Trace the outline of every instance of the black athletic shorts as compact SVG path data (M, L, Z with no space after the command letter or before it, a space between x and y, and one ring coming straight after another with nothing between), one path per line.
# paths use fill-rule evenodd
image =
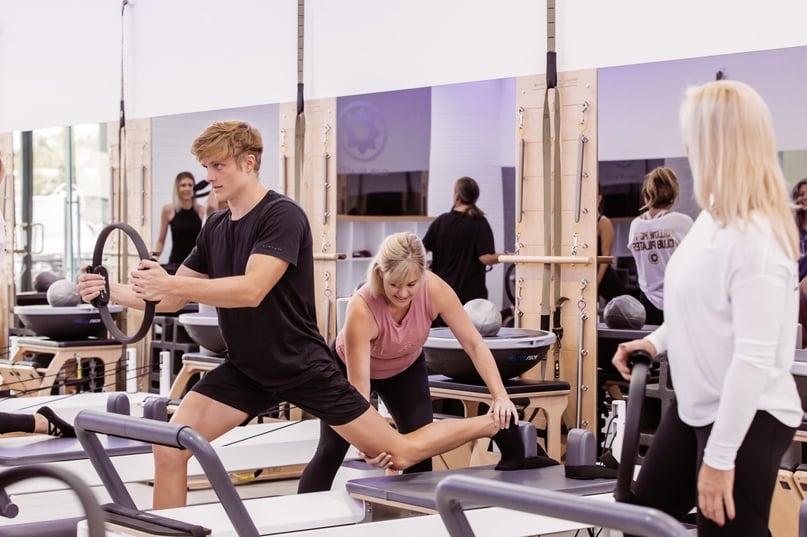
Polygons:
M333 362L325 362L307 370L279 388L267 388L259 384L236 368L228 360L204 375L202 379L193 386L192 390L226 405L247 413L250 419L281 402L288 402L334 426L343 425L361 416L371 405L349 382Z

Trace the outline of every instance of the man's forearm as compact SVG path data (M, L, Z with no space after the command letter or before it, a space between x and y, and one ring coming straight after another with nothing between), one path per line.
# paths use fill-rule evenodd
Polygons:
M145 306L144 300L136 297L130 285L117 283L110 283L111 302L125 307L143 310ZM156 311L161 312L176 312L188 302L173 299L167 299L158 303L156 307Z

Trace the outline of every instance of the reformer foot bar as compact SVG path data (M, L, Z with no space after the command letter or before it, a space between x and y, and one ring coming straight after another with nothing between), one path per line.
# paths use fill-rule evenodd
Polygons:
M198 434L188 428L156 423L152 432L133 421L110 422L104 415L87 411L80 413L76 421L77 432L92 461L103 480L110 496L118 506L127 509L134 509L132 500L102 450L92 446L91 435L99 432L116 435L123 434L130 437L190 449L199 459L222 501L222 505L202 505L170 510L154 511L144 514L131 513L135 521L145 516L150 520L155 516L200 524L213 530L211 535L218 537L233 535L245 536L262 535L327 525L354 524L363 518L363 503L346 498L345 494L322 493L250 500L236 503L230 492L232 484L220 477L220 462L205 460L208 455L214 455ZM556 472L545 473L548 468L510 472L498 472L484 468L467 470L471 472L490 472L504 479L519 481L516 476L532 474L533 483L543 487L551 481L561 480L568 489L586 490L592 492L613 490L614 480L604 480L583 482L568 480ZM403 482L421 483L413 488L428 489L427 496L432 496L436 482L455 471L404 475L378 479L380 484L386 481L394 485ZM118 528L106 535L131 535L131 530ZM559 530L581 528L579 524L570 526L566 523L559 525L550 526ZM327 515L312 521L312 514L321 512ZM537 522L538 517L526 517L530 524ZM530 526L540 533L544 526ZM351 531L361 526L350 526L343 529ZM354 520L348 521L351 512L355 514ZM333 514L341 512L341 521ZM78 535L83 535L80 523ZM367 479L358 481L366 485ZM350 489L355 480L347 484ZM360 516L356 507L361 507Z
M228 472L263 470L306 465L313 455L319 438L319 424L317 420L305 420L247 425L230 431L211 443ZM77 473L91 486L102 485L102 481L87 458L87 454L77 439L47 437L43 435L0 439L0 464L7 466L16 466L24 464L44 464L67 468ZM129 483L150 481L155 476L150 444L124 438L102 437L101 441L123 481ZM14 494L23 494L53 490L57 484L51 481L28 480L16 484L8 492ZM196 459L190 459L188 467L188 477L204 476L204 472ZM347 454L349 459L358 458L358 453L353 449Z
M249 425L237 429L213 444L218 453L225 452L225 456L234 467L224 463L235 485L263 479L282 478L291 474L298 475L314 452L319 430L314 421ZM73 534L81 511L72 493L59 482L46 479L37 479L11 484L12 502L19 508L19 515L13 518L0 518L0 536L10 527L24 528L26 537L40 527L50 537L54 528L63 527L71 518ZM154 477L151 445L128 439L131 444L145 445L147 452L135 455L112 456L111 460L121 475L132 477L132 473L140 473L141 479L127 481L127 485L143 503L143 507L150 507L151 486L146 482ZM84 481L89 483L100 502L110 500L95 470L87 459L40 465L55 468L68 468L81 474ZM337 474L333 490L342 490L345 499L344 482L351 478L382 474L383 470L370 468L357 460L346 462ZM189 490L199 482L205 489L210 487L198 463L194 459L189 466L191 474L199 476L189 478ZM243 463L238 451L241 443L247 444L245 450L256 449ZM126 442L126 439L109 437L110 441ZM292 516L295 510L278 508ZM331 509L344 509L345 501ZM85 452L79 447L81 456L86 456ZM357 456L354 451L347 456ZM107 437L101 435L102 443Z
M108 402L112 399L124 397L128 400L129 408L128 414L135 416L143 416L143 406L148 398L158 398L157 394L142 392L80 392L72 394L22 397L15 397L0 399L0 412L12 412L35 413L37 409L43 406L47 406L58 412L60 416L72 422L72 418L81 410L89 408L99 410L108 409Z
M304 466L313 455L319 434L319 426L316 420L303 421L281 421L250 425L233 429L212 443L224 461L225 467L232 472L262 470L264 475L287 468ZM101 484L78 441L73 438L58 438L36 434L0 438L0 465L9 467L27 464L45 464L67 467L79 473L92 487ZM118 392L109 394L95 393L23 399L37 403L29 408L3 406L20 402L14 399L5 400L0 405L0 410L32 412L44 403L57 410L63 417L74 416L82 407L100 409L106 405L107 411L119 414L155 416L164 410L165 400L150 394L129 394ZM128 483L153 479L154 473L150 445L133 440L110 438L105 443L114 463ZM54 490L55 482L41 480L27 480L14 485L10 493L19 494ZM202 475L202 469L192 459L189 465L189 476ZM267 465L266 449L272 449L271 466ZM350 450L348 459L358 458L357 451Z
M659 510L621 503L608 504L591 499L543 489L538 489L465 476L453 476L441 482L437 487L436 500L440 515L451 537L471 537L475 536L464 513L465 505L481 503L491 504L507 508L566 519L618 530L627 533L652 537L684 537L690 535L689 531L675 519Z
M195 525L201 524L214 529L214 536L235 535L242 537L255 537L267 531L275 532L360 522L364 517L365 511L363 502L349 498L346 492L325 492L241 501L221 461L211 445L191 427L121 416L115 417L105 413L89 410L80 412L75 421L77 436L114 503L113 507L106 508L117 513L116 523L121 526L140 528L163 518ZM104 434L189 450L195 457L220 500L220 505L203 505L160 511L140 512L99 440L98 434ZM273 455L272 450L264 450L264 457Z

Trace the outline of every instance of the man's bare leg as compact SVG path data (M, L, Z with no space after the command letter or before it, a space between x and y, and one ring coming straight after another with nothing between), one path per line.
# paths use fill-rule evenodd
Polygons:
M501 430L494 424L492 414L462 419L449 419L433 422L411 433L403 435L391 428L386 420L380 416L374 408L370 408L358 418L347 424L332 427L353 445L372 458L383 451L391 455L394 469L402 470L422 460L458 447L472 440L496 435Z
M189 392L183 399L181 404L171 419L171 423L190 426L207 440L211 441L239 425L247 418L247 414L196 392ZM155 475L153 497L153 509L163 509L184 506L187 501L187 463L191 455L189 451L154 445L153 449L155 465Z

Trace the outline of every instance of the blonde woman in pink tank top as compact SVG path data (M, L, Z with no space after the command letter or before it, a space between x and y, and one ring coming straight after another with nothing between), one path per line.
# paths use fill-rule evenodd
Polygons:
M516 408L508 396L492 355L468 316L454 291L443 279L426 270L426 253L421 241L414 233L398 233L387 237L382 243L374 260L368 270L367 281L353 296L348 305L345 323L333 344L340 367L354 387L368 400L372 391L377 393L391 414L399 431L406 434L433 422L432 407L423 348L433 320L440 315L471 358L477 371L494 397L491 412L498 429L506 429L512 421L517 421ZM330 490L333 479L350 445L324 423L316 453L301 477L298 493ZM391 456L383 453L367 462L380 467L395 467ZM411 472L432 470L429 458L404 470Z

